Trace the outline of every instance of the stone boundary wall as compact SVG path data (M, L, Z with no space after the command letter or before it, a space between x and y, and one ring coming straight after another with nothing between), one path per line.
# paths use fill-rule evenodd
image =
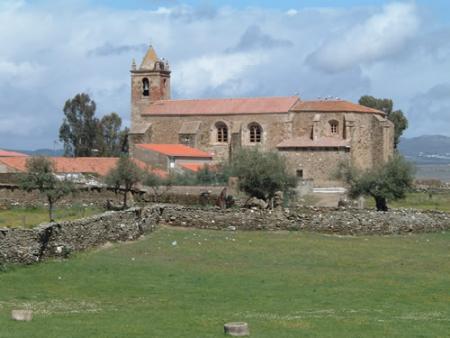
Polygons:
M156 204L145 208L133 208L125 211L109 212L79 220L45 224L32 229L10 228L0 228L0 266L4 263L18 263L31 264L49 257L66 257L71 253L98 246L108 242L135 240L145 233L150 232L160 223L175 226L220 230L258 230L275 231L279 230L306 231L342 235L383 235L432 232L450 230L450 214L436 211L398 210L382 212L355 209L305 208L293 210L286 209L273 211L248 209L238 209L198 208L176 205Z
M10 228L0 228L0 263L22 263L29 264L37 262L48 257L67 257L70 253L98 246L108 242L135 240L145 233L152 231L158 222L160 215L160 208L148 207L150 208L135 208L124 211L111 211L98 215L74 221L44 224L32 229Z
M434 211L400 210L382 212L354 209L303 208L295 210L264 211L260 210L238 209L221 210L212 208L208 209L201 209L177 206L163 208L162 215L162 221L169 225L187 227L193 227L205 229L252 230L284 230L297 231L301 230L332 234L347 235L366 235L370 234L379 235L432 232L450 230L450 214Z
M168 192L161 196L158 202L163 203L190 205L198 205L201 203L200 198L201 193L207 191L210 193L207 204L214 205L224 186L172 186ZM123 198L122 194L116 194L113 188L99 187L83 187L78 189L76 193L64 197L58 201L56 207L61 206L67 206L77 204L90 205L94 205L98 207L103 207L107 200L111 200L114 204L118 204L122 203ZM38 191L27 192L22 190L15 184L0 184L0 208L23 207L32 207L41 206L46 203L46 199L40 195ZM153 190L149 188L144 190L138 190L133 192L134 199L136 203L155 202Z

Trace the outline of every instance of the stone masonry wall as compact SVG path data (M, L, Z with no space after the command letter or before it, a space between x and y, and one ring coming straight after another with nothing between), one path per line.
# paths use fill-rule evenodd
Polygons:
M111 212L75 221L44 224L32 229L8 228L0 228L0 263L18 263L31 264L49 257L67 257L70 253L98 246L108 242L133 240L150 231L159 223L175 226L220 230L258 230L275 231L279 230L298 231L308 231L331 234L346 235L384 235L446 231L450 229L450 213L432 211L422 212L411 210L399 210L384 212L350 209L334 209L304 208L296 210L282 210L274 211L246 209L233 209L223 210L215 208L198 208L159 204L144 208L136 208L118 212Z
M291 230L296 231L301 230L344 235L363 235L372 234L379 235L432 232L450 230L450 214L433 211L421 212L413 210L399 210L387 212L380 212L364 210L350 209L303 208L298 210L268 211L241 209L230 209L226 210L212 209L201 209L185 207L165 207L162 213L162 221L173 226L193 227L206 229L251 230Z
M45 224L32 229L8 228L0 228L0 263L22 263L29 264L37 262L48 257L65 257L70 253L101 245L107 242L124 241L137 239L145 233L152 231L158 221L160 214L160 208L136 208L117 212L109 212L79 220Z

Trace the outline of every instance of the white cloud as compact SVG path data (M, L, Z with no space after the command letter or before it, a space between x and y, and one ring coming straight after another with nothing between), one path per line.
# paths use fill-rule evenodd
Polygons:
M258 53L233 53L231 54L209 54L181 62L174 66L175 71L173 80L180 95L186 97L196 97L201 96L203 91L213 91L218 88L226 85L231 81L239 83L240 76L251 67L255 66L259 66L269 61L268 56ZM247 79L247 82L238 86L229 87L227 95L237 95L253 87L252 83L256 79Z
M286 15L289 16L296 16L299 12L298 10L294 9L290 9L286 11Z
M27 87L40 82L40 76L44 71L42 66L29 62L13 63L15 62L5 61L0 59L0 77L1 81L6 82L13 82L14 85L19 86L23 86Z
M0 46L0 148L14 148L51 146L57 137L65 100L80 92L88 92L97 103L99 115L116 110L125 121L129 119L130 104L129 71L133 56L139 64L145 45L152 43L160 56L167 58L171 65L173 98L193 98L229 96L293 95L297 91L305 99L331 95L356 101L361 95L368 94L393 98L397 107L408 112L411 100L428 88L448 81L450 58L446 35L450 27L440 27L438 36L433 27L421 23L417 7L412 3L392 3L384 7L332 8L313 8L284 11L260 8L214 8L206 6L192 7L167 3L155 10L122 10L110 8L87 7L86 2L66 2L47 0L40 5L30 5L23 1L0 1ZM422 132L427 110L423 100L414 102L425 110L420 114L410 111L414 118L410 124L410 133ZM442 118L442 126L450 130L450 121ZM432 108L433 114L439 115L442 110ZM429 44L433 36L440 37L433 43Z
M380 60L384 58L395 54L402 50L406 43L415 36L420 25L420 21L417 8L413 3L392 3L383 7L382 11L369 17L363 22L352 27L346 27L330 38L326 39L322 45L308 57L310 62L317 67L329 71L339 71L347 69L357 64L365 63Z

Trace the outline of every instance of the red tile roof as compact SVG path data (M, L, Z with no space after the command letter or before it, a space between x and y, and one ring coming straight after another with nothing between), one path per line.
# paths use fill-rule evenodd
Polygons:
M169 156L176 157L186 157L207 158L212 158L212 155L208 153L195 148L192 148L182 144L137 144L136 146L142 149L153 151Z
M17 152L4 150L0 149L0 157L26 157L29 155L21 153Z
M385 115L386 114L382 111L370 108L344 100L316 100L312 101L299 101L292 109L292 111L297 111L320 112L345 112L368 113L373 113Z
M287 113L293 106L299 100L297 96L291 96L289 97L268 97L246 98L209 99L179 100L162 100L156 101L148 105L143 115L207 115L220 115L243 114L278 113Z
M116 164L119 158L83 157L68 158L64 157L52 157L51 160L54 161L57 173L88 173L97 174L104 177ZM26 157L5 157L0 159L0 162L20 172L26 171ZM141 161L134 159L132 160L143 170L149 170L162 177L167 176L165 171L157 169L153 169Z
M312 140L311 138L307 137L297 137L299 138L294 138L286 140L278 144L276 148L315 148L319 147L326 148L349 148L350 146L349 140L344 140L332 137L322 137L316 140Z
M205 164L203 163L180 163L179 165L184 169L186 169L193 172L197 172L204 167Z

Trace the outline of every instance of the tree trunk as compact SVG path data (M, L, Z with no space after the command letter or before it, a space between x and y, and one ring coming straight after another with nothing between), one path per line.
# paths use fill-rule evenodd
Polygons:
M376 204L377 211L388 211L388 208L386 198L381 196L374 196L374 197Z
M127 207L127 195L128 191L125 190L124 195L123 205L123 209L126 209Z
M54 221L53 216L53 202L51 198L48 198L49 207L48 208L49 217L49 221L52 222Z

